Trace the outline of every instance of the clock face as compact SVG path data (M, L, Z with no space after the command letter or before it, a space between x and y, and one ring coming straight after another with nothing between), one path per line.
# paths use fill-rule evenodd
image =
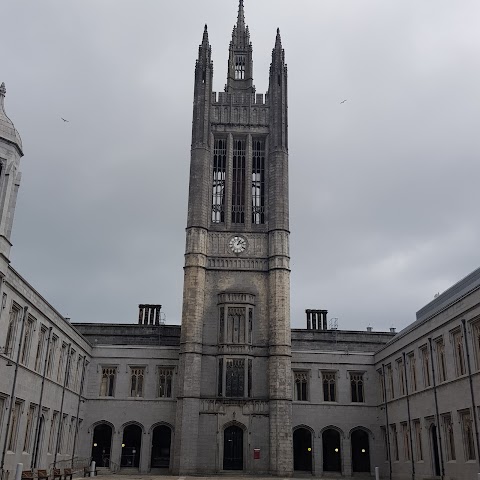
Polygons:
M247 245L246 241L243 237L237 236L235 236L230 239L229 246L232 252L237 254L242 252L246 250Z

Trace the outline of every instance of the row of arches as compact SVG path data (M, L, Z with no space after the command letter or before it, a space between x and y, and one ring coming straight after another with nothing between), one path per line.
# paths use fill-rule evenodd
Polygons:
M342 447L341 434L339 430L335 428L326 428L321 432L322 446L322 463L324 472L342 472ZM312 472L314 461L313 436L312 432L309 428L299 427L294 430L293 435L294 470L297 471ZM370 444L369 433L364 428L358 428L351 431L350 437L351 451L352 472L356 473L367 472L371 472L370 453Z
M120 461L120 467L125 468L139 468L142 443L143 429L137 424L130 424L124 427L122 439ZM172 435L172 431L170 427L166 425L158 425L152 431L152 436L150 458L150 468L168 468L170 464L170 455ZM103 467L110 468L113 460L111 457L112 451L113 427L107 423L101 423L94 427L93 434L91 456L96 463L97 467Z

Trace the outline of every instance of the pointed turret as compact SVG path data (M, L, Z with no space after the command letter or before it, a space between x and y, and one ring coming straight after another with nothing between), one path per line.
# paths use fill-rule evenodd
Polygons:
M230 44L227 83L224 91L231 93L235 91L242 91L248 93L254 93L255 89L253 85L253 64L252 45L250 41L250 36L248 27L245 22L244 4L243 0L239 0L239 4L237 22L233 29L232 36L232 40Z
M20 136L18 132L15 128L13 123L6 114L4 105L4 101L6 93L5 83L0 84L0 138L10 143L15 146L18 150L20 156L23 156L23 151L22 142Z

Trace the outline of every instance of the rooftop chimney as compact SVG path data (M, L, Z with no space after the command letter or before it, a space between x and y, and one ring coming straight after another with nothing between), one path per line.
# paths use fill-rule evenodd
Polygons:
M139 304L139 312L138 325L160 325L160 313L162 305Z
M322 310L306 309L307 323L307 330L328 330L327 320L327 316L328 310Z
M396 333L396 328L395 327L391 327L390 330L391 333Z

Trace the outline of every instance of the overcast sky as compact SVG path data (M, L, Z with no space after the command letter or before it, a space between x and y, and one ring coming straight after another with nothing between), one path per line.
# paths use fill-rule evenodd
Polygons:
M258 93L265 92L276 28L280 26L289 72L290 182L291 207L292 327L305 327L305 308L325 308L343 329L404 327L415 319L415 311L480 265L480 2L476 0L350 0L244 0L254 51L254 78ZM13 232L12 265L63 314L78 322L136 322L139 303L161 303L169 324L180 323L193 91L194 67L205 22L208 26L214 61L214 90L222 91L225 83L229 41L237 12L238 0L40 0L7 0L2 3L2 38L0 50L0 81L7 83L6 109L23 139L22 179Z

